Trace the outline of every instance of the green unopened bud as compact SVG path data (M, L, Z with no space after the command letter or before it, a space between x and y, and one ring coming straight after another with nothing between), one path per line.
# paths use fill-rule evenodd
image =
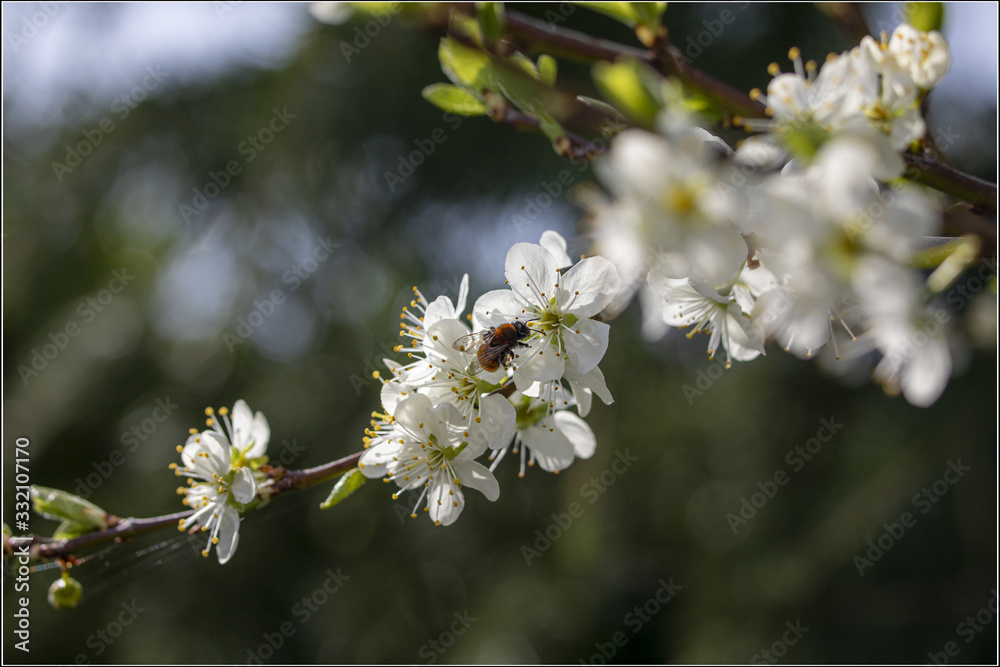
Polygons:
M47 600L52 607L58 610L75 608L83 599L83 589L82 584L65 573L63 573L62 577L53 582L48 591Z

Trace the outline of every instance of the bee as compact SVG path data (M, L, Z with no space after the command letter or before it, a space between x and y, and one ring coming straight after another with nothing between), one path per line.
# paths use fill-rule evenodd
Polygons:
M517 356L516 349L529 346L523 341L534 332L524 322L516 320L511 323L507 323L465 336L458 339L452 345L453 349L471 354L476 353L474 374L484 370L488 372L497 371L501 365L506 369L513 357Z

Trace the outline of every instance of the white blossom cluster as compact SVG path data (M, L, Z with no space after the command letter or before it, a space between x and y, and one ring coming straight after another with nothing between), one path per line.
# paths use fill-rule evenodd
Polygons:
M782 75L774 64L766 96L756 91L772 118L764 122L744 121L745 127L768 131L745 141L735 153L725 142L669 110L661 114L659 135L632 129L619 135L597 170L612 199L590 197L597 251L616 265L626 283L611 310L619 310L637 293L644 307L644 333L655 340L673 326L709 333L708 356L724 351L726 366L762 355L770 338L800 357L811 357L826 348L839 360L844 342L854 358L875 350L881 356L872 376L892 394L902 392L909 402L923 407L935 402L951 375L952 363L941 315L931 307L924 274L913 268L915 255L940 228L940 209L921 191L901 180L904 164L898 153L923 137L926 129L919 107L923 94L941 78L949 65L947 46L938 33L923 34L904 24L880 43L867 37L858 48L828 59L820 69L812 62L803 65L797 49L791 50L796 72Z
M499 495L499 485L492 472L509 450L520 454L520 475L534 463L547 472L558 473L578 458L588 458L595 452L596 436L582 418L588 414L595 394L608 405L613 400L598 366L608 347L609 325L596 318L620 290L620 280L613 264L602 257L588 257L574 264L566 253L566 241L555 232L546 231L539 244L517 243L508 252L505 266L508 289L489 291L476 301L472 313L463 319L468 293L468 275L463 278L456 304L444 295L429 301L414 287L415 298L403 312L400 335L408 341L395 350L408 354L408 364L384 360L393 375L381 385L382 412L374 413L358 469L366 476L396 483L400 490L420 490L412 515L422 505L436 525L453 524L465 506L463 487L476 489L493 502ZM514 323L525 324L523 339L511 339L510 353L491 365L478 363L501 330L511 335ZM478 460L486 455L492 463L489 467Z

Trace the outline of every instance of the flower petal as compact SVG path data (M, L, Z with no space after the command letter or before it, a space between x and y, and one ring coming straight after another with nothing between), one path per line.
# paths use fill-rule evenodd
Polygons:
M556 429L554 424L547 419L521 432L522 444L530 449L535 459L543 470L551 473L565 469L573 462L575 455L573 444L569 440L562 432Z
M499 395L488 395L479 399L481 409L479 415L481 422L472 424L471 435L473 442L468 446L474 450L469 455L475 457L482 453L486 448L494 449L500 449L509 444L514 432L516 420L516 411L508 399Z
M513 321L516 317L523 320L531 317L522 302L508 289L490 291L484 294L476 301L473 311L473 321L475 328L484 329L492 326L496 326Z
M561 279L563 303L569 305L566 310L581 319L588 318L599 313L614 299L621 287L621 280L614 265L604 257L589 257L578 262Z
M564 329L562 338L571 364L580 374L586 374L596 367L603 357L608 347L610 326L605 323L588 319L584 319L577 322L570 330Z
M470 458L459 457L450 462L460 483L464 486L480 491L492 503L498 499L500 491L498 482L491 471L486 467Z
M539 244L549 252L555 258L557 268L561 269L572 265L572 261L566 252L567 248L567 242L560 234L552 230L546 230L541 236Z
M522 303L543 307L547 307L549 299L555 296L555 285L560 276L555 257L541 246L529 243L516 243L508 251L505 264L505 275L512 291Z
M900 374L900 385L907 401L916 407L929 407L940 397L948 383L952 368L952 362L947 343L943 338L930 338L904 367Z
M556 380L562 377L565 367L565 356L558 353L557 348L549 342L550 338L534 342L528 349L518 353L523 361L519 362L515 360L515 375L520 374L524 377L531 380L542 381Z
M181 453L181 457L186 467L205 480L212 481L214 476L223 476L229 472L231 457L230 443L221 435L213 431L204 431L200 433L191 435Z
M242 452L248 445L252 436L252 432L253 413L246 402L241 399L236 401L231 413L231 421L233 432L233 440L232 445Z
M430 517L434 522L444 526L450 525L456 521L464 506L464 497L461 490L455 486L451 480L443 480L433 484L428 492L427 503Z
M240 522L239 515L235 508L227 505L222 508L218 521L219 523L219 529L218 536L219 542L216 546L218 560L220 564L224 564L229 561L234 554L237 548L239 539L239 528Z
M592 430L584 420L574 413L567 411L557 411L554 416L556 428L572 443L574 453L577 458L586 459L591 457L596 449L596 438Z
M397 405L395 413L393 417L402 426L416 434L422 434L426 431L423 426L424 422L428 420L428 414L432 406L429 398L420 394L412 394Z
M250 438L252 445L245 453L246 457L251 459L263 456L266 452L270 436L270 430L268 422L262 412L258 411L254 416L250 430Z
M230 489L232 496L238 503L245 504L249 502L256 496L257 490L257 485L255 477L248 467L241 467L236 472L232 483Z

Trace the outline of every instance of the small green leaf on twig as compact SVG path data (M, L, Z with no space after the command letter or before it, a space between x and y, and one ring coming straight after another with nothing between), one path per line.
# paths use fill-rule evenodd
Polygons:
M503 2L476 2L476 9L477 18L482 31L486 38L487 42L492 43L497 41L503 36L505 29L505 18Z
M488 79L488 71L491 66L491 62L488 55L480 51L469 48L450 38L443 38L440 43L439 50L439 58L444 73L457 85L475 89L483 88Z
M556 82L558 65L556 59L546 54L541 54L538 59L538 69L540 76L542 82L549 86L553 86Z
M467 90L449 84L439 83L426 86L422 92L422 96L430 102L445 111L461 115L470 116L485 115L488 110L486 105Z
M629 59L621 59L615 63L599 62L593 66L593 76L598 88L606 99L616 108L630 118L647 127L652 127L662 104L656 95L659 80L656 74L637 61Z
M355 468L347 472L340 478L328 497L324 502L320 505L321 509L328 509L338 504L349 496L367 480L359 469Z

